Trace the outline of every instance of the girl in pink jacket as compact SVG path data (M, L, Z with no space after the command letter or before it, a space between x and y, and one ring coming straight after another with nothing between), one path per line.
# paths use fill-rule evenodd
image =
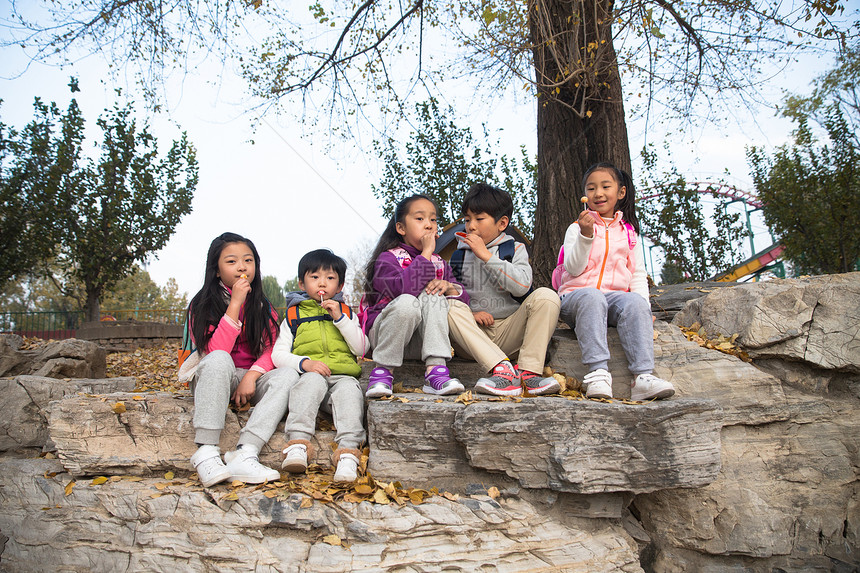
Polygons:
M191 460L205 488L228 479L252 483L279 480L279 472L261 465L258 459L259 450L267 443L287 409L290 388L299 378L293 369L275 369L271 358L272 348L279 331L277 314L263 293L258 252L251 241L235 233L224 233L211 242L207 258L204 285L190 303L186 321L185 355L181 354L180 379L187 380L194 396L193 424L198 448ZM248 422L241 432L236 450L225 453L226 465L221 458L218 444L231 398L237 407L255 405Z
M562 268L557 287L561 298L560 317L575 330L588 373L584 379L587 398L612 398L612 377L608 370L609 351L607 341L607 326L616 326L634 379L631 389L631 399L636 400L667 398L675 393L671 383L654 376L653 328L643 250L638 237L639 225L635 212L633 183L630 175L609 163L600 163L592 166L585 173L584 184L587 207L567 230L564 241Z

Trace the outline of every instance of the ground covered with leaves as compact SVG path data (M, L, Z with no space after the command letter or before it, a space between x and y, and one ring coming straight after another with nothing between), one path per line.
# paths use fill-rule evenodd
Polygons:
M138 380L134 391L159 391L175 393L187 389L185 385L179 383L177 375L177 358L180 344L176 342L148 348L139 348L130 352L115 352L107 354L107 365L106 374L107 378L124 377L132 377Z

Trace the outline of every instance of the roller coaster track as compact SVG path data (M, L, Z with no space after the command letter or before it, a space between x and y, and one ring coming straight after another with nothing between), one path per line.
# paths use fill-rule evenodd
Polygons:
M698 193L703 194L711 194L726 197L732 200L741 201L755 208L761 208L763 203L752 193L728 184L722 183L702 181L703 182L691 182L687 184L689 190L694 190ZM641 190L637 201L645 201L665 195L667 191L658 191L654 188L646 188Z
M754 254L749 258L727 270L714 276L710 280L721 281L735 281L747 275L761 273L779 260L784 249L781 244L776 243L759 252ZM688 190L693 190L701 194L708 194L726 197L733 201L740 201L756 209L762 208L762 204L758 197L752 193L724 183L702 181L688 183ZM671 192L657 190L653 188L644 188L636 201L646 201L658 198Z

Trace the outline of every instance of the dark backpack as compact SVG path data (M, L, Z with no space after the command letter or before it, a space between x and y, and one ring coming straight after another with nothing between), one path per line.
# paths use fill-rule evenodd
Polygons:
M456 279L462 283L462 273L464 261L465 249L455 249L451 256L449 263ZM508 241L501 243L498 247L497 254L499 258L507 262L511 262L515 252L515 241ZM528 292L521 296L515 296L508 293L514 300L521 304L534 291L533 286L530 286Z

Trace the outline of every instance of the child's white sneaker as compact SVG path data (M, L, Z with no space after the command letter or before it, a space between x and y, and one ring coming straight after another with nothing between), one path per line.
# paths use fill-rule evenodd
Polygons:
M339 483L352 482L357 479L357 470L359 461L357 456L349 453L342 453L339 458L336 471L334 475L334 482Z
M283 450L285 457L281 465L281 468L291 473L302 473L306 472L308 464L307 453L307 446L303 443L293 443Z
M230 476L234 480L252 484L263 483L269 481L276 481L280 479L280 473L259 463L258 452L241 447L225 454L226 466Z
M196 471L201 482L204 487L210 487L226 480L231 476L220 456L220 451L218 447L214 445L202 445L197 450L190 460Z
M643 401L655 399L662 399L670 397L675 393L673 385L669 382L659 378L650 373L637 375L631 386L631 399L635 401Z
M583 381L586 386L586 398L595 398L612 399L612 378L610 373L604 369L598 369L586 374Z

